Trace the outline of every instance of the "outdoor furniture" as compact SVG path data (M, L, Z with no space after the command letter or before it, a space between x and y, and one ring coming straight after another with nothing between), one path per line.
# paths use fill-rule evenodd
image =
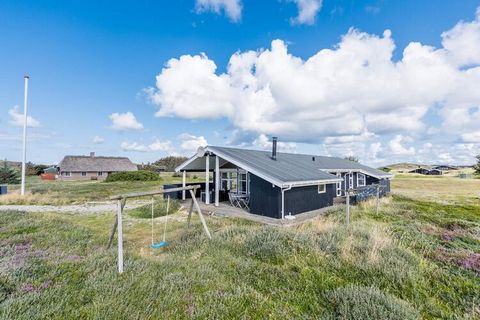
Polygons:
M237 207L241 209L246 209L248 212L249 210L249 196L245 194L237 194L229 192L228 194L230 202L233 207Z

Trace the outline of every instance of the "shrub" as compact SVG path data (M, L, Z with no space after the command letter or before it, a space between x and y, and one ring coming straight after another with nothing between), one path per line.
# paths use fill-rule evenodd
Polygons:
M330 292L327 295L333 307L333 311L331 315L332 319L353 319L357 320L366 319L396 319L400 320L413 319L419 319L419 312L406 302L382 291L374 287L370 287L356 286L352 286L340 288Z
M140 218L151 218L152 215L151 210L151 203L129 210L129 214L133 217ZM167 200L162 199L154 201L154 218L164 216L166 215L167 207ZM169 215L177 212L180 206L177 201L171 199L170 202L169 212L168 213Z
M0 184L16 184L20 183L20 177L19 172L7 166L7 162L5 159L3 167L0 167Z
M286 260L289 255L292 254L292 247L293 235L285 231L270 227L266 227L256 230L252 236L249 237L245 243L246 255L254 257L262 261L279 264Z
M153 172L149 171L140 170L138 171L122 172L118 172L110 174L109 174L105 180L105 182L126 181L156 181L161 180L161 178L158 173Z

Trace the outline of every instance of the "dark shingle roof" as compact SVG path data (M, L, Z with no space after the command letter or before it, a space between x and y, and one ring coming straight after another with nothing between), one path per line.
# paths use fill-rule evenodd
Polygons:
M73 156L69 155L64 157L62 161L59 164L60 170L63 171L79 172L82 171L95 171L93 172L102 171L106 172L129 171L134 171L138 170L136 165L131 162L128 158L124 157L81 156Z
M348 160L340 158L301 154L287 153L277 152L277 159L273 160L269 151L263 151L225 147L209 146L204 149L210 151L229 161L233 161L237 164L255 174L255 172L262 174L267 180L282 184L309 182L339 179L335 175L328 173L335 171L359 171L375 177L391 177L391 175L382 171ZM186 169L191 170L197 169L187 165L188 161L183 165L187 164ZM199 164L198 162L192 162L192 165ZM210 170L214 167L210 165Z

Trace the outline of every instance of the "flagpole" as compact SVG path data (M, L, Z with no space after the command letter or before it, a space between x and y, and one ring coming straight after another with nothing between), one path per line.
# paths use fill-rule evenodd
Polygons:
M23 196L25 193L25 185L26 163L26 150L27 128L27 115L28 103L27 105L28 99L28 84L29 76L25 74L24 79L24 84L25 88L24 95L24 113L23 134L23 152L22 163L21 184L21 195Z

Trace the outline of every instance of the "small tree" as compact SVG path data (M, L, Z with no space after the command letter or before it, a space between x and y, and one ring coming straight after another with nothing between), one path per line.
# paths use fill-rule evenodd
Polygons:
M476 156L477 162L477 164L473 166L476 175L480 175L480 154Z
M20 182L20 174L16 170L9 168L7 164L7 160L5 160L4 163L3 167L0 167L0 184L19 184Z

